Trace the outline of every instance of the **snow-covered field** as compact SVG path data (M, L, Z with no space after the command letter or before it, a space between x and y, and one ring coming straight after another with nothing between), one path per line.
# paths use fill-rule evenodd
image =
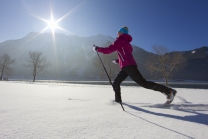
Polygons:
M165 107L162 105L165 101L165 97L163 94L139 87L130 87L122 86L122 93L123 105L126 111L124 112L119 104L113 102L114 94L111 86L85 85L41 83L13 82L0 82L0 139L44 139L48 138L61 139L82 139L86 138L91 139L154 139L160 139L164 138L177 139L195 138L200 139L208 138L208 90L198 89L182 89L176 88L178 92L177 96L171 106Z

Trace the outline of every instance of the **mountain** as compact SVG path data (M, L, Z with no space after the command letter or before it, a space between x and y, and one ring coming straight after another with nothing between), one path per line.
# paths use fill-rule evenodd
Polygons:
M187 60L187 64L186 65L183 69L176 72L175 71L174 78L176 79L191 80L208 81L208 48L207 46L203 46L203 47L188 51L182 52Z
M93 36L88 37L84 37L69 35L69 36L62 34L57 33L53 37L51 33L44 33L40 34L38 33L32 32L23 38L18 40L10 40L0 43L0 55L7 54L12 58L16 60L16 64L13 66L14 72L11 78L19 78L30 79L32 78L31 69L24 66L27 62L27 58L29 57L29 51L38 51L42 52L42 56L46 58L50 63L46 73L42 73L37 76L37 79L58 79L71 80L84 79L89 80L102 79L100 75L100 70L98 66L94 64L94 61L98 60L97 54L91 49L93 44L100 46L107 46L112 43L115 39L109 36L101 35L101 34ZM193 50L182 52L187 59L188 59L187 66L183 69L175 73L172 79L193 80L204 80L208 81L207 70L208 72L208 47L205 46L200 48ZM137 46L133 46L134 50L133 54L138 64L139 69L145 78L152 79L152 77L146 69L145 66L146 61L151 57L152 53L148 52ZM112 58L116 58L116 54L112 54ZM116 68L117 72L119 72L119 68ZM101 53L101 57L104 58L104 57Z
M63 34L56 33L55 38L49 33L39 34L34 32L29 34L23 38L18 40L11 40L0 43L0 55L6 53L16 60L16 64L14 65L14 69L13 78L31 78L31 69L24 66L27 62L27 58L29 57L29 51L38 51L42 52L42 56L46 57L46 58L52 65L47 69L47 73L40 73L39 77L55 79L66 78L64 79L77 78L93 78L97 76L95 72L90 72L94 70L94 66L91 61L95 58L96 54L92 50L92 45L94 44L102 46L108 42L112 42L115 40L109 36L105 36L100 34L95 36L87 37L71 36L67 36Z

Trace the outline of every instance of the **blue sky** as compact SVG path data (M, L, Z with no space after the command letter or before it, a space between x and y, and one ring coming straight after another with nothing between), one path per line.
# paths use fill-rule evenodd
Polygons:
M129 30L129 33L133 38L132 44L136 45L150 52L153 45L160 45L168 47L170 51L182 51L191 50L203 46L208 46L208 0L0 0L0 42L12 39L20 39L22 38L31 32L41 32L47 25L46 23L36 17L40 17L49 21L51 10L53 11L54 20L57 20L68 13L58 24L61 27L68 31L55 30L56 32L63 33L67 35L75 35L87 37L99 34L109 35L115 38L117 34L118 29L123 26L128 26ZM51 32L50 29L45 32Z

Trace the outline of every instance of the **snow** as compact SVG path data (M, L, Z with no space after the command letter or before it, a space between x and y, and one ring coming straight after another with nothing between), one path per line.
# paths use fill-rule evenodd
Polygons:
M126 111L124 112L119 104L113 102L114 95L111 86L67 84L16 82L2 82L0 84L1 88L0 93L0 138L3 139L19 138L24 139L49 138L58 139L62 138L79 139L87 138L92 139L117 139L115 138L124 139L164 139L162 138L178 139L195 138L200 139L208 137L208 94L207 90L201 89L197 89L175 88L178 92L177 96L174 101L170 106L161 105L165 102L165 96L161 93L149 90L139 87L132 87L122 86L122 92L123 106Z

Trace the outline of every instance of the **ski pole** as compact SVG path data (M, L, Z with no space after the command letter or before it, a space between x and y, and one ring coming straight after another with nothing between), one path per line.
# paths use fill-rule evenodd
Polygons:
M104 65L100 56L98 52L96 51L99 58L101 62L106 74L108 78L110 83L112 86L113 88L113 85L108 74L106 69ZM120 100L120 104L123 110L124 111L125 111L123 106ZM115 93L118 100L119 100L118 95ZM93 46L95 46L94 44Z

